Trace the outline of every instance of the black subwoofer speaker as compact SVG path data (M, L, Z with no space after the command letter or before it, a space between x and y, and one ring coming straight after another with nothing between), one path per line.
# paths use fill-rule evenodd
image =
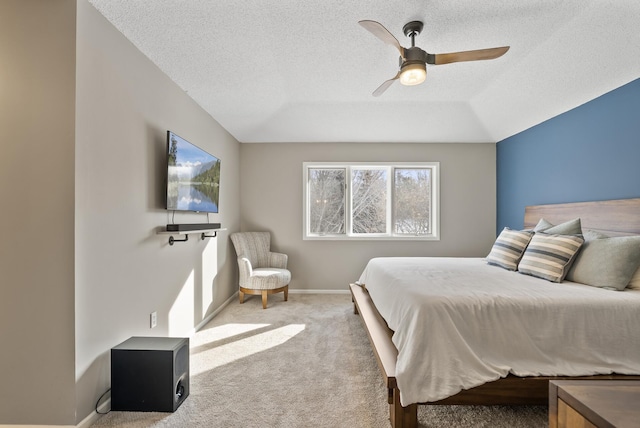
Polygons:
M189 395L189 338L133 337L111 349L111 409L121 411L149 411L174 412Z

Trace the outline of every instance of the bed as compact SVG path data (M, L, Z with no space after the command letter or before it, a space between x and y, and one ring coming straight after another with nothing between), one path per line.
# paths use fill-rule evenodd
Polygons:
M350 284L355 310L362 317L387 388L392 427L417 427L417 404L548 404L548 380L571 378L640 379L640 339L636 329L640 323L640 290L613 291L565 280L561 284L488 265L484 259L422 258L372 258L357 284ZM531 206L525 209L525 229L533 229L542 217L554 225L580 217L582 229L612 237L640 235L640 198L622 200ZM423 311L417 303L428 305ZM594 336L593 331L607 332ZM595 337L598 343L588 342Z

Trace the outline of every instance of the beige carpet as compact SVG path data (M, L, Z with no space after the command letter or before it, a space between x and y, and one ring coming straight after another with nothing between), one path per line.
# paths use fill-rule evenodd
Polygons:
M283 302L281 293L270 297L268 310L262 310L259 296L251 297L241 306L235 300L191 339L191 394L175 413L110 412L92 426L98 427L291 427L340 427L351 428L390 427L385 388L360 318L353 314L353 307L349 295L318 295L290 294L289 302ZM419 406L419 422L422 427L489 427L494 428L547 427L547 411L545 407Z

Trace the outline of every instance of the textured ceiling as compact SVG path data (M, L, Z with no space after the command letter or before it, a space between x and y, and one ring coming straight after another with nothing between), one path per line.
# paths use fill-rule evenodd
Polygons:
M240 142L497 142L640 77L640 0L362 0L358 1L332 0L305 1L297 0L89 0L106 18ZM429 66L424 84L407 88L396 82L379 98L370 94L384 81L396 75L399 53L357 24L364 19L379 21L405 46L411 46L401 29L407 21L422 20L425 25L415 44L432 54L510 45L511 49L500 59Z

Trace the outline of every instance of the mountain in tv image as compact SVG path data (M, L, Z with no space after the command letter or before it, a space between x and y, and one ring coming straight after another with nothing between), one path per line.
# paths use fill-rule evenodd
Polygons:
M167 208L173 210L180 210L210 212L218 212L220 180L220 160L192 144L171 133L169 147Z
M217 161L212 161L204 164L196 163L198 164L180 164L170 167L172 171L177 177L180 182L189 182L197 179L201 175L206 176L208 172L214 168Z

